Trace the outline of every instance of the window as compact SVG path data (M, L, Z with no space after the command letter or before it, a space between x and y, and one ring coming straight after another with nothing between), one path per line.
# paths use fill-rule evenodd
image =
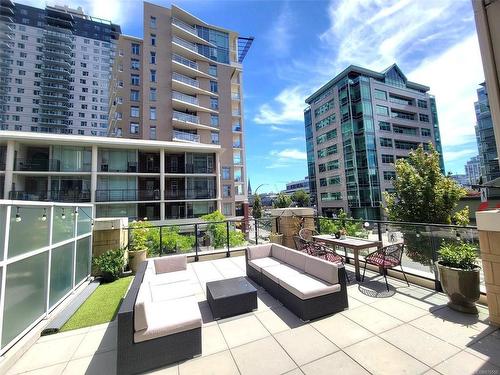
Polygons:
M229 180L231 179L230 168L231 167L222 167L222 179L225 180Z
M376 105L376 112L378 115L385 116L389 116L389 111L388 107L379 105Z
M376 99L383 100L387 100L387 95L386 91L381 90L377 89L375 89L374 92L375 95L374 95Z
M396 178L396 172L394 171L383 171L383 176L384 180L388 181L393 180Z
M150 18L150 27L152 28L156 28L157 26L157 21L156 17L152 16Z
M139 70L140 68L140 61L137 59L131 59L131 69L135 70Z
M419 120L422 122L427 122L428 124L429 120L429 116L425 114L419 114Z
M150 52L150 63L152 64L156 64L156 52Z
M232 210L232 203L223 203L222 208L223 206L223 215L227 216L231 216L233 215Z
M321 193L321 201L335 201L340 200L342 199L341 194L340 192L335 192L331 193Z
M415 120L415 114L411 113L398 111L393 109L391 112L391 116L394 118L398 118L408 120Z
M131 110L130 115L132 117L139 117L139 107L135 106L132 106L130 110Z
M140 99L140 91L136 90L131 90L130 93L130 100L133 101L139 101Z
M318 130L331 124L335 122L336 118L335 114L334 114L327 116L327 117L320 121L315 124L316 130Z
M214 144L219 144L219 133L217 132L211 132L211 143Z
M418 147L418 143L414 142L403 141L399 140L395 140L394 144L396 149L410 150L415 149Z
M383 147L393 147L392 139L388 138L380 138L380 145Z
M150 81L152 82L156 82L156 70L150 70Z
M337 152L337 145L334 145L318 150L317 155L318 153L318 158L320 158L325 157L329 155L336 154Z
M326 178L320 178L319 183L320 181L320 185L321 187L325 187L327 186L327 182Z
M150 88L150 92L149 97L151 101L156 101L157 99L157 89L155 88Z
M152 140L156 140L156 128L157 127L153 126L151 127L150 128L150 139Z
M216 110L218 110L219 106L218 98L214 97L210 97L210 101L211 109Z
M156 108L157 107L150 107L150 118L151 120L155 120L157 119Z
M211 114L211 126L214 127L219 127L219 119L218 115L214 114Z
M314 111L315 116L318 116L326 112L332 108L333 108L333 104L334 102L335 101L331 100L322 105Z
M209 69L208 73L213 76L216 77L217 77L217 66L215 65L209 65Z
M402 126L398 125L393 125L393 129L394 133L403 134L412 136L416 136L418 128Z
M390 164L394 163L394 157L393 155L383 154L381 155L382 163L386 164Z
M231 197L231 185L223 185L223 197Z
M318 145L328 141L337 137L337 129L335 129L328 131L328 132L317 137L316 140Z
M156 34L150 34L151 45L154 46L156 46Z
M210 81L210 91L214 93L217 93L218 91L218 83L215 81Z
M131 83L132 85L136 85L136 86L140 85L140 80L139 75L133 75L135 74L131 75Z
M130 134L139 134L139 123L130 123Z
M335 175L335 176L330 177L327 179L328 183L328 185L339 185L341 183L341 179L339 175Z
M140 44L134 43L132 43L131 47L131 51L132 55L139 55L140 53Z
M431 132L430 129L422 128L421 129L421 135L425 137L429 137L431 136Z
M413 106L414 104L414 103L413 99L404 97L398 95L392 94L390 94L390 102L398 104L405 105Z
M418 99L417 104L418 102L418 107L421 108L428 108L427 102L426 100Z
M380 130L387 131L391 131L391 124L388 122L383 121L379 121L379 126Z

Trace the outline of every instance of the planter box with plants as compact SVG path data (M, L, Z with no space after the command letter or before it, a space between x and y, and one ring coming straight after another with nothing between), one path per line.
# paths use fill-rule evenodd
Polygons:
M479 272L480 268L477 264L478 252L476 247L472 244L461 241L459 242L443 242L439 250L440 261L436 262L442 286L449 299L448 306L454 310L466 313L477 314L478 310L475 304L480 298L480 277Z
M124 267L126 263L125 258L125 249L114 249L108 251L93 259L93 264L97 269L100 273L102 277L104 282L111 282L118 279L121 275Z

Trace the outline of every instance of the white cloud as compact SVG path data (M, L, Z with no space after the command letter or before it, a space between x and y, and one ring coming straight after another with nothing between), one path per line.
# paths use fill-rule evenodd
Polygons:
M290 26L294 23L294 18L290 8L286 2L272 25L266 36L266 39L270 46L271 51L273 51L276 57L281 58L285 57L289 53L293 36Z
M280 92L271 105L267 103L262 105L254 119L255 122L260 124L279 125L288 124L292 122L303 122L303 110L305 107L304 101L307 95L305 89L300 87L294 87L292 88L287 88Z
M444 156L445 160L449 162L469 156L473 156L477 154L478 150L475 148L467 148L469 149L465 149L457 151L449 151L444 154Z
M303 165L307 159L306 152L296 149L287 148L282 150L272 150L267 157L267 162L265 168L267 169L290 168L296 166Z
M271 156L276 156L287 159L302 160L307 160L306 152L301 151L296 149L285 149L281 151L271 151Z

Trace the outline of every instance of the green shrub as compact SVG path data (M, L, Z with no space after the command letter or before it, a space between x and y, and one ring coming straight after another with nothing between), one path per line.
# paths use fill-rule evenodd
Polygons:
M227 225L225 222L226 218L223 214L218 211L214 211L213 213L202 216L201 219L209 223L207 226L207 231L211 237L212 243L213 248L224 248L227 244ZM245 243L245 236L241 231L231 230L229 232L229 243L231 247L234 247L242 245Z
M171 227L166 227L162 228L161 233L162 248L168 252L174 252L178 251L183 252L188 252L193 250L195 243L195 235L188 235L180 234L180 229L176 226ZM155 250L159 253L160 234L158 229L153 235L153 239L152 243Z
M129 225L130 229L130 243L129 250L134 251L138 251L147 250L149 255L151 255L152 249L151 250L152 240L152 234L155 230L152 223L145 221L138 221L132 223Z
M108 281L112 281L118 279L122 272L125 265L125 260L124 256L125 250L123 249L112 249L114 250L109 250L97 257L93 258L93 263L98 270L103 274L104 278Z
M345 229L348 236L360 237L364 238L368 238L368 232L364 229L363 224L361 220L352 221L352 218L349 218L346 212L341 209L337 217L329 219L327 218L320 218L319 221L320 226L319 230L321 234L332 234L336 233L341 229Z
M440 263L444 266L462 269L465 270L474 270L477 266L477 251L476 247L472 244L461 241L457 243L453 242L443 242L440 247L439 251L440 259L441 259Z

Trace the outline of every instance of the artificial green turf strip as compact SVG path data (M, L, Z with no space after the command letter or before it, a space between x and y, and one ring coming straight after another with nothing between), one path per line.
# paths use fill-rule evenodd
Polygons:
M122 300L133 277L133 276L122 278L110 283L100 285L94 292L80 307L75 313L64 325L60 331L67 331L105 323L109 322L113 320L118 311Z

